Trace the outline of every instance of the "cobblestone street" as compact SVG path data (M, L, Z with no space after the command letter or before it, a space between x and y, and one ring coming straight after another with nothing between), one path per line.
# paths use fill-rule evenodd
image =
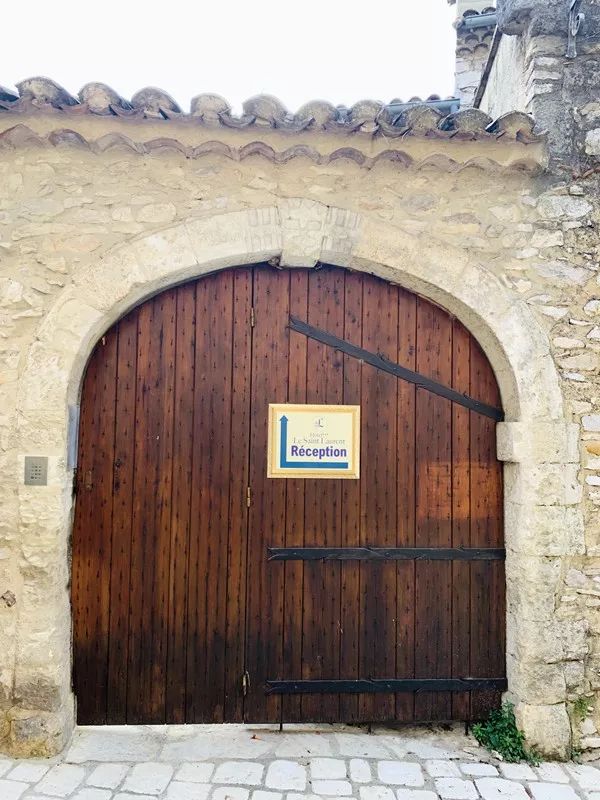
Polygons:
M543 763L536 767L498 762L458 727L448 731L420 729L395 731L381 727L368 734L365 730L340 726L287 726L282 734L271 726L211 725L203 726L150 726L78 728L63 758L24 761L0 760L0 800L47 800L58 798L81 800L282 800L313 800L351 796L360 800L563 800L600 800L600 765Z

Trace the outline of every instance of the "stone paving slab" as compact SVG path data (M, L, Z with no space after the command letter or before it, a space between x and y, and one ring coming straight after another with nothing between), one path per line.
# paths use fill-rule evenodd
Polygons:
M210 725L202 726L79 727L63 757L45 760L16 760L0 757L0 800L244 800L332 800L339 797L360 800L600 800L600 763L578 764L543 763L536 767L499 762L457 726L443 730L435 727L395 730L379 726L369 733L364 729L346 726L287 726L281 734L274 726Z

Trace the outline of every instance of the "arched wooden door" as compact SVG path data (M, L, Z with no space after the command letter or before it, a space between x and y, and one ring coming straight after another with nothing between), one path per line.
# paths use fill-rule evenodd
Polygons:
M166 291L131 311L103 336L91 356L83 384L73 545L74 680L80 723L110 723L440 720L477 718L498 702L505 680L505 605L501 467L495 455L495 423L501 417L499 391L489 363L468 331L440 307L374 277L333 268L282 271L264 265L224 271ZM267 479L267 406L274 402L361 404L361 476L360 480ZM327 557L314 560L314 547L328 548ZM268 560L268 548L282 548L276 560Z

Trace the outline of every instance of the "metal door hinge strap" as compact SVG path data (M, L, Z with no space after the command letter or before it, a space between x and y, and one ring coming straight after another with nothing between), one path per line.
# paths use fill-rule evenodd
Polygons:
M459 561L486 560L505 560L506 553L504 548L465 548L461 547L451 548L394 548L360 547L333 548L317 547L292 547L288 548L280 547L267 547L268 561L290 561L295 560L308 561L379 560L455 560Z
M246 501L247 507L250 508L251 504L251 489L249 485L247 488Z
M290 329L331 347L345 354L365 362L379 370L395 376L414 384L420 388L442 397L495 420L500 421L504 419L504 412L500 409L489 405L457 391L425 376L393 362L383 356L366 350L323 330L314 327L290 315Z
M348 680L274 680L266 682L265 694L316 694L343 693L358 694L362 693L419 692L492 690L503 691L507 689L507 678L441 678L439 679L370 679Z
M254 307L251 307L250 312L250 323L251 327L255 326L256 319L255 318L255 311Z

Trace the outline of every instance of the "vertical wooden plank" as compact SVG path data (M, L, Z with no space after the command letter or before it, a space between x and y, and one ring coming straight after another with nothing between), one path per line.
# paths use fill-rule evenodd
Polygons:
M247 560L248 527L247 489L248 485L250 413L251 363L251 317L253 272L252 267L233 271L232 349L231 422L230 446L231 458L230 468L228 546L226 572L220 579L227 584L224 722L239 722L243 721L243 698L241 681L245 666L246 567Z
M268 403L285 402L288 395L288 367L289 273L276 271L267 267L256 267L254 274L254 301L256 320L253 337L249 484L251 488L251 502L248 528L249 532L247 594L247 667L250 674L250 689L245 702L246 721L273 722L279 720L281 699L275 695L265 696L264 687L267 680L282 678L283 636L283 563L267 563L267 546L282 546L285 538L285 480L267 478L267 437Z
M416 476L416 545L423 547L448 547L451 542L451 436L452 408L450 402L427 391L417 389ZM451 562L417 562L416 567L416 617L415 678L445 677L451 673ZM452 345L452 323L447 314L426 301L419 299L417 305L417 371L447 385L451 385ZM415 699L415 712L417 719L449 719L451 714L451 693L420 693Z
M94 461L93 438L93 425L99 355L95 349L86 368L80 406L80 427L78 443L77 492L74 516L72 554L72 578L71 591L73 610L73 668L74 690L77 701L77 720L81 725L92 722L92 711L90 707L93 693L97 688L92 684L87 693L90 653L94 645L93 638L95 633L94 606L89 604L88 595L94 559L97 555L96 530L88 521L95 519L94 505L95 496L91 491L92 469Z
M172 289L140 307L138 318L138 346L137 365L135 458L131 566L132 586L131 590L128 680L128 723L160 723L165 721L166 670L172 468L172 444L175 320L175 295Z
M101 391L98 386L101 376L101 354L99 344L94 351L87 366L81 401L78 470L78 493L74 519L72 582L74 642L74 685L77 702L78 721L92 724L99 711L94 697L103 691L101 684L91 670L97 644L96 640L100 610L100 598L97 589L99 531L90 521L96 518L97 495L92 492L93 473L96 462L96 446L92 433L97 415L98 395ZM89 682L90 692L85 691Z
M193 490L192 475L194 403L196 313L196 283L190 283L178 288L176 292L176 320L173 447L173 477L171 519L170 562L168 610L168 645L166 675L166 722L181 724L185 722L185 697L186 675L188 572L191 494Z
M471 458L470 445L470 411L456 403L452 405L452 547L471 547L470 518L471 514L470 497ZM462 677L470 675L470 594L471 568L469 563L457 561L452 564L452 677ZM453 325L452 387L462 393L470 393L470 348L471 338L468 331L455 319ZM454 693L452 699L452 719L470 720L470 693Z
M154 320L154 308L151 302L140 307L137 316L137 338L136 413L132 517L130 610L128 656L127 723L134 724L149 721L146 712L146 703L148 694L146 677L150 651L150 634L148 630L148 620L144 613L146 598L152 594L153 577L151 573L153 562L151 531L154 517L153 490L149 467L151 460L149 421L152 380L151 368L152 358L150 347Z
M397 547L415 547L415 436L416 386L408 382L398 379L397 440ZM415 623L415 572L416 566L414 562L397 562L397 652L396 675L400 678L415 678L415 640L417 633ZM412 370L416 370L416 296L400 289L398 293L398 363ZM414 693L397 693L396 698L396 717L398 721L407 722L414 720Z
M111 724L125 724L127 720L127 684L130 590L132 515L136 405L135 398L136 386L137 336L138 319L136 310L118 323L118 354L116 384L115 452L112 502L113 506L110 611L107 722Z
M74 554L74 560L85 577L83 582L78 576L78 585L84 593L82 625L78 629L84 633L78 648L84 652L78 660L78 705L80 718L90 724L102 724L106 723L107 703L108 651L112 514L112 490L114 451L115 400L117 349L117 331L113 329L103 336L97 346L92 358L95 363L92 372L93 395L86 398L87 409L83 418L93 433L87 443L90 449L84 462L83 491L90 494L88 503L82 502L82 511L87 504L88 518L79 517L76 524L85 531Z
M307 562L304 568L303 679L329 679L338 677L340 656L340 565L335 563ZM332 479L307 479L305 486L305 540L307 545L336 547L341 545L341 481ZM344 312L344 292L343 273L338 270L325 268L309 274L308 291L308 323L339 336L343 334ZM307 344L307 403L319 403L340 404L343 397L343 357L334 350L310 339ZM307 695L302 698L303 716L308 720L336 721L339 716L339 695Z
M188 631L186 720L191 723L223 722L225 690L224 686L227 591L226 569L228 553L231 418L233 272L223 272L198 281L196 292L196 308L197 328L195 369L193 488L191 514L190 568L188 586Z
M341 608L340 679L358 679L360 675L360 563L351 561L341 563ZM368 480L369 471L362 463L360 480L346 480L342 482L342 547L360 546L360 523L361 481ZM362 346L362 320L363 276L355 273L346 273L344 285L345 292L344 305L344 339L358 346ZM362 367L359 360L343 355L343 403L350 405L361 405L361 379ZM340 722L359 722L359 695L340 695Z
M150 658L152 663L149 704L149 719L160 724L166 722L166 674L168 639L172 482L173 460L173 430L174 406L176 289L165 291L155 298L155 319L160 319L160 325L154 327L153 336L156 341L153 363L156 381L153 401L152 426L149 430L150 438L154 437L153 448L153 461L150 466L155 466L153 543L152 552L154 560L154 583L148 604L151 617L152 640Z
M382 547L395 545L397 538L397 378L364 364L362 374L362 404L364 443L362 450L366 480L361 480L361 544ZM361 566L361 677L386 677L396 673L396 563L364 562ZM398 354L398 289L374 278L363 276L363 347L372 352L378 352L393 360ZM361 716L366 720L387 720L395 718L395 695L362 695L360 699Z
M503 562L474 562L471 568L471 669L473 676L503 677L505 673L505 585ZM496 456L495 423L487 417L471 412L471 524L472 546L487 547L502 547L503 541L502 471ZM496 381L488 361L476 341L472 338L470 351L471 361L471 395L500 408L500 398ZM498 692L473 692L471 707L473 719L485 718L490 709L499 706L500 696Z
M299 678L302 674L302 605L304 566L302 561L291 561L284 564L284 633L282 674L289 679ZM306 403L307 356L308 340L303 335L290 331L289 337L288 374L288 403ZM304 523L305 481L301 479L286 479L285 483L286 497L286 529L285 546L304 546ZM290 314L307 321L308 305L308 271L297 269L290 274L289 282L290 297L289 302ZM282 696L282 719L287 722L302 722L302 698L298 695Z

